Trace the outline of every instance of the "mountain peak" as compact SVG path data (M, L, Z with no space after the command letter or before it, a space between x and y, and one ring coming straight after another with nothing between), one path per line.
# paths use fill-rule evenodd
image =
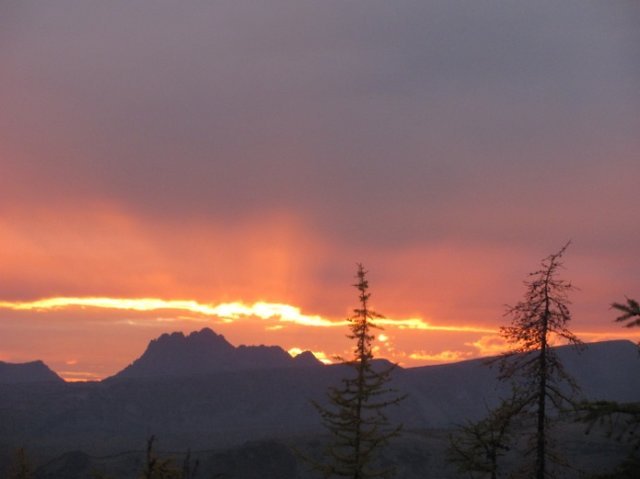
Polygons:
M311 351L304 351L293 358L293 360L297 365L301 367L306 366L313 366L322 365L323 363L318 359L315 356Z
M187 341L193 343L199 343L219 346L220 347L233 347L225 338L222 334L217 334L211 329L206 327L198 331L194 331L189 334L186 338Z
M202 330L192 332L186 336L183 332L164 333L157 338L150 341L147 350L150 354L176 354L180 354L187 349L190 355L197 354L193 351L198 351L202 354L210 354L216 351L223 351L233 349L233 346L221 335L219 335L209 328L203 328Z
M219 335L208 327L201 330L192 332L187 335L181 332L166 333L155 339L151 340L143 355L112 378L189 376L216 372L255 369L291 368L310 367L322 364L314 358L315 362L308 357L304 360L296 360L279 346L234 346L227 341L223 335Z
M8 384L19 383L44 382L63 382L63 379L54 372L41 360L31 361L33 362L21 363L8 363L0 361L0 383Z

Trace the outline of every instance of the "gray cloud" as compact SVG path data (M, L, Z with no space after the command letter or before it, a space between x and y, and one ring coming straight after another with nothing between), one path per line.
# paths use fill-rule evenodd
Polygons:
M6 3L0 24L0 63L10 72L0 78L0 134L7 154L1 161L8 174L0 182L2 202L76 202L88 197L119 200L136 214L172 219L191 215L221 222L284 209L306 218L317 230L339 242L377 242L382 247L453 237L492 241L539 242L578 236L595 245L617 243L612 234L640 240L640 229L629 221L637 196L640 113L640 70L637 3L568 2L356 1L195 2L188 5L168 1L15 3Z

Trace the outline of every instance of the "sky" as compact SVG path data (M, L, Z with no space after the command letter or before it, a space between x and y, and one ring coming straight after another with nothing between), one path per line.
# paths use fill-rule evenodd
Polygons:
M149 340L165 332L211 328L235 344L277 344L293 353L309 349L327 361L350 352L345 319L356 305L356 262L368 269L374 309L387 316L375 340L376 353L408 367L468 359L503 350L498 328L510 323L504 309L523 298L526 276L570 240L561 276L579 288L571 294L572 330L584 340L638 339L638 332L615 325L611 302L640 296L640 224L638 220L640 163L640 8L638 2L490 0L301 0L178 2L166 0L37 2L2 0L0 10L0 361L21 362L41 359L68 380L98 379L114 374L142 354Z

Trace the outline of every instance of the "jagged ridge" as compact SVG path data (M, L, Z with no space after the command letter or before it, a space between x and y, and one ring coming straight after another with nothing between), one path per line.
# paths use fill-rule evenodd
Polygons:
M215 372L260 369L314 367L322 364L309 351L294 357L278 346L233 346L222 336L207 328L185 335L181 332L165 334L151 341L143 355L109 380L131 378L185 376L205 374Z

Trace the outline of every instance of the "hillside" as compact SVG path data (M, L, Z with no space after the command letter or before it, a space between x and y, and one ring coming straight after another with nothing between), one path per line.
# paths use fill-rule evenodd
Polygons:
M9 363L0 361L0 384L46 383L49 382L63 382L62 378L55 373L40 360L26 363Z
M317 413L311 405L311 400L323 402L328 386L337 384L350 370L342 366L280 367L281 363L275 362L272 368L249 368L202 373L166 376L126 377L119 375L100 383L13 384L0 394L0 443L33 444L58 452L77 449L98 453L107 453L141 445L150 432L162 437L166 447L184 449L234 445L249 440L288 437L322 431ZM404 423L406 429L446 428L465 420L479 418L507 392L507 386L496 381L496 371L482 359L452 364L395 370L393 378L394 387L410 396L401 405L389 411L394 420ZM570 347L560 348L559 353L567 369L581 386L585 398L630 401L640 400L640 364L636 346L627 340L589 344L581 353ZM231 351L233 347L217 337L216 342L221 351ZM181 356L172 349L173 361L182 361ZM146 350L159 349L159 340ZM289 357L286 364L291 366L293 359Z

